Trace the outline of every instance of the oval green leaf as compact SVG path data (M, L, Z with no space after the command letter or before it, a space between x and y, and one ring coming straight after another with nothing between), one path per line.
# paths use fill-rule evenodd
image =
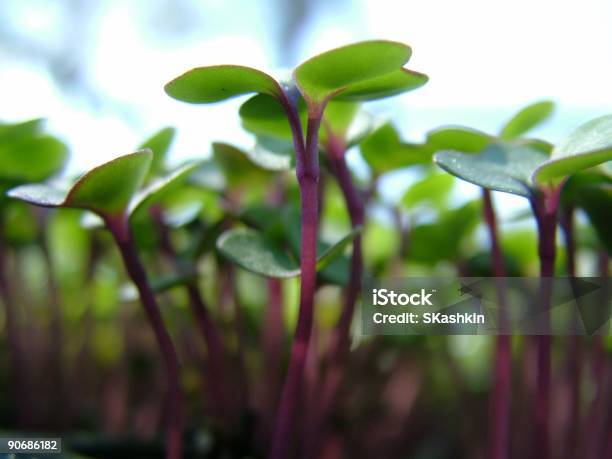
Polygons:
M409 209L413 208L421 204L427 204L439 209L444 208L448 201L449 196L454 184L454 180L451 175L443 173L435 173L429 175L417 182L408 189L401 200L403 206Z
M427 135L427 144L431 146L434 150L453 150L468 153L478 153L484 150L488 145L494 141L493 137L481 131L466 127L458 126L441 127L431 131Z
M303 96L312 103L320 103L346 89L350 85L359 83L397 71L408 61L411 55L411 47L397 42L379 40L375 40L352 44L331 50L316 56L306 61L297 67L294 72L294 77Z
M247 94L256 93L266 94L275 97L279 97L282 91L276 80L264 72L248 67L233 65L220 65L196 68L187 72L166 84L165 89L166 93L175 99L190 103L199 104L212 103Z
M235 264L249 271L267 277L282 278L297 277L300 273L299 263L291 258L289 254L277 246L258 231L246 228L235 228L227 231L220 236L217 242L217 247L222 254Z
M416 164L426 164L431 162L433 151L429 146L420 144L413 144L401 142L398 133L390 123L386 123L376 129L361 142L360 146L361 154L370 167L374 175L379 175L394 170Z
M540 166L533 174L533 180L539 184L556 186L567 177L578 171L599 165L612 160L612 115L606 115L587 122L578 128L554 148L550 160Z
M115 216L126 211L130 202L143 183L151 163L152 155L151 150L145 150L122 156L93 169L82 177L68 190L49 184L42 184L24 185L10 190L8 196L25 201L36 205L48 207L65 207L86 209L105 217Z
M479 154L468 154L455 151L444 151L434 154L434 160L442 169L459 178L487 189L505 192L527 197L531 196L533 188L530 178L534 170L548 159L547 155L540 151L524 146L508 144L492 144Z
M360 82L349 85L334 97L339 100L364 101L375 100L390 97L417 89L425 85L430 80L427 75L407 69L402 68L391 73Z
M552 114L554 110L554 103L551 101L539 101L528 106L519 111L515 116L510 119L502 129L500 137L504 140L513 140L518 138L548 119Z

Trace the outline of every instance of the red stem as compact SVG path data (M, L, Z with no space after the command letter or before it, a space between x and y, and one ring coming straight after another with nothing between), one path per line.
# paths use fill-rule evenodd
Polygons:
M570 404L566 437L566 450L569 456L574 457L578 456L578 446L581 421L580 396L581 390L582 360L582 337L577 334L578 332L574 331L575 334L569 337L567 357L568 365L567 369L570 386ZM564 207L560 220L560 225L563 232L566 247L567 269L567 274L573 279L576 275L576 247L574 231L574 208L570 204ZM576 310L574 320L576 326L578 321L578 315Z
M233 412L230 408L230 399L225 391L228 384L227 377L226 351L221 337L209 313L209 309L203 298L195 280L189 280L185 286L188 295L190 307L200 333L206 344L208 352L209 375L207 379L210 390L210 399L216 419L221 420L223 433L228 434L234 420ZM172 243L168 229L163 221L160 208L154 207L151 213L158 230L161 247L166 256L179 272L185 271L186 267L182 266Z
M324 106L320 106L309 112L305 151L299 151L301 142L294 138L294 143L298 151L296 151L297 165L296 171L301 197L301 258L300 262L301 272L300 303L298 319L292 349L287 376L281 398L272 448L271 459L286 459L294 428L294 420L301 392L305 364L312 328L314 310L314 296L316 288L316 260L318 213L318 178L319 174L318 153L318 134ZM298 132L290 118L291 126Z
M8 344L9 344L11 392L14 402L13 406L18 424L22 427L27 427L30 422L31 412L29 388L29 382L25 363L26 361L19 326L19 321L17 315L17 309L7 276L6 268L7 254L0 234L0 298L4 306L5 312L5 324Z
M328 417L342 381L342 371L350 346L350 329L358 296L361 288L363 265L361 234L357 234L353 242L353 250L351 261L349 282L345 291L343 306L340 317L331 335L327 358L329 366L320 393L320 399L314 409L312 424L307 432L310 437L307 442L310 453L306 455L314 458L318 455L320 446L325 429L324 425ZM345 157L346 147L343 140L328 132L327 148L331 169L341 189L353 228L363 226L365 213L363 200L354 184Z
M538 327L541 334L535 337L535 342L537 350L537 380L535 410L534 449L534 457L541 459L548 459L550 455L550 419L551 359L551 339L548 333L550 325L551 279L554 275L554 268L556 252L556 235L557 215L560 187L556 189L546 189L538 196L531 200L538 228L538 251L540 259L540 276L542 280L540 287L540 302L542 323Z
M499 314L500 334L496 339L493 390L489 403L491 426L488 442L488 457L494 459L504 459L508 457L509 449L509 436L511 389L511 338L506 329L507 323L507 315L505 299L505 289L501 278L497 286L499 306ZM500 246L497 225L497 221L490 190L482 188L484 218L488 229L491 248L492 265L493 277L502 278L506 275L502 251Z
M166 459L180 459L182 455L183 412L179 362L178 357L170 336L164 325L156 299L148 281L147 275L137 254L126 217L121 216L117 218L107 218L106 223L118 246L127 272L131 279L137 287L143 308L152 327L163 358L168 380L168 412L166 442Z

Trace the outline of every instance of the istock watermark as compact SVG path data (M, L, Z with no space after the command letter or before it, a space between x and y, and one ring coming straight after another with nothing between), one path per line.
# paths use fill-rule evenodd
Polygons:
M609 278L455 278L422 278L365 279L362 295L362 332L367 335L448 335L459 334L488 335L503 334L526 335L580 335L611 334L610 318L612 314L612 284Z

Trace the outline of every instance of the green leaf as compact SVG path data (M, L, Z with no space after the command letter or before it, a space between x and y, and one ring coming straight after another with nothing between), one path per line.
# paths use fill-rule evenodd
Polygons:
M165 177L156 179L143 189L138 192L131 201L129 207L129 215L135 214L150 206L155 202L160 200L165 195L171 192L183 183L200 165L199 163L191 163L180 167Z
M268 277L281 278L295 277L300 275L299 261L288 252L277 245L273 240L257 230L246 228L235 228L222 233L217 242L217 247L222 254L239 266L254 273ZM324 246L324 250L320 250L317 259L317 270L322 271L327 269L340 258L346 248L359 233L362 228L357 228L334 244Z
M458 208L444 212L435 223L419 225L410 230L408 255L409 259L416 262L431 265L445 261L454 261L461 258L463 246L478 224L481 217L481 204L479 200L469 202Z
M360 145L361 152L364 159L368 164L376 176L397 169L416 164L426 164L431 162L433 152L429 146L420 144L416 144L404 143L400 141L399 135L395 129L390 123L386 123L375 130L362 141Z
M193 69L176 78L165 85L165 90L167 94L174 98L185 102L199 104L216 102L242 95L254 93L266 94L278 98L282 91L276 80L266 73L248 67L232 65L220 65L216 66L202 67Z
M454 181L452 175L441 173L435 173L427 176L410 187L403 196L401 201L404 207L409 209L423 203L434 206L439 209L444 207L448 200L449 195L453 187Z
M281 139L292 140L292 132L286 115L280 103L273 97L263 94L258 94L247 100L240 108L239 113L243 126L246 130L255 134ZM304 128L306 121L306 108L302 99L298 105L299 114Z
M465 127L457 126L437 128L427 134L427 144L431 146L434 150L453 150L468 153L479 153L491 143L495 140L493 137L481 131Z
M152 160L152 154L150 150L144 150L138 152L122 156L93 169L82 177L68 190L62 189L50 184L40 184L24 185L10 190L8 195L13 198L19 199L33 204L48 207L65 207L86 209L102 216L113 216L126 212L130 202L144 181Z
M0 144L7 143L26 137L36 136L40 133L44 120L42 119L34 119L15 123L0 123Z
M321 271L329 266L342 255L347 247L362 231L362 226L353 228L353 230L334 244L330 245L317 257L317 271Z
M506 123L501 132L500 139L507 140L512 140L516 139L543 122L550 117L554 110L554 103L550 101L541 101L532 104L524 108Z
M557 185L567 177L580 170L596 166L606 162L612 160L612 115L607 115L590 121L579 127L554 148L550 160L540 166L533 174L533 180L542 185Z
M351 86L397 71L408 61L411 55L411 50L409 46L396 42L379 40L381 41L366 41L345 46L331 50L316 56L306 61L297 67L294 72L294 77L303 96L312 103L320 103L343 91L351 91ZM357 94L363 97L368 94L361 88L357 87ZM379 84L375 89L380 93L382 89Z
M0 181L13 185L41 181L45 180L61 171L68 156L67 146L52 136L42 136L21 136L7 142L0 141Z
M547 155L539 151L525 146L506 144L492 144L479 154L468 154L455 151L443 151L435 154L434 161L443 169L461 179L488 189L505 192L527 197L531 195L533 188L530 178L534 170L547 160Z
M213 150L213 157L215 161L221 168L225 176L230 187L237 187L263 183L270 178L270 173L254 164L250 153L237 148L229 144L220 142L216 142L212 144Z
M417 89L425 85L430 80L427 75L407 69L402 68L388 74L350 85L344 90L337 94L335 98L339 100L360 101L366 101L380 99L390 97Z
M141 145L138 150L150 149L153 153L153 159L149 174L151 176L157 175L165 173L165 164L167 155L176 135L176 129L169 127L167 127L160 130L154 134Z
M236 228L225 232L218 238L217 245L220 252L232 262L247 270L267 277L282 278L294 277L300 274L299 262L291 258L289 254L278 247L263 235L255 230L244 228Z

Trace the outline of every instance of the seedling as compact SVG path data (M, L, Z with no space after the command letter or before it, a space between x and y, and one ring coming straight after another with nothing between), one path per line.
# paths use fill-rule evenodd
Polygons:
M301 195L301 247L300 268L301 278L300 309L286 383L281 400L271 457L278 458L286 456L299 396L313 320L314 295L316 286L318 201L317 186L319 174L318 151L319 130L326 106L332 99L345 100L370 100L391 96L422 85L425 80L424 76L403 68L411 54L411 49L403 44L385 41L369 41L346 46L321 54L296 67L293 74L294 83L284 87L267 74L251 68L236 66L220 66L197 68L186 73L166 85L166 92L174 98L192 103L210 103L249 93L258 93L275 99L284 110L291 128L296 160L296 173ZM308 119L304 136L297 105L298 93L303 97L307 107Z
M438 165L453 175L487 189L510 193L525 197L529 200L537 223L539 238L540 274L542 278L554 276L556 222L560 193L568 177L581 170L596 166L612 159L612 116L605 116L584 124L554 148L550 157L545 153L527 145L495 144L488 147L481 153L473 155L451 151L438 152L434 158ZM550 378L550 336L539 336L538 373L539 386L537 392L536 425L540 457L549 457L548 439L549 433L548 421ZM543 288L542 306L546 312L550 300L550 291Z
M175 349L170 336L163 322L158 305L144 268L136 251L130 228L129 219L146 203L151 201L176 180L193 169L193 165L183 167L165 179L154 182L143 191L139 191L146 178L151 166L153 156L150 150L142 150L135 153L120 157L91 170L67 190L50 184L38 184L22 185L9 191L8 196L42 207L69 208L89 210L101 218L112 235L121 253L126 270L137 288L147 317L152 327L165 364L168 382L167 457L171 459L181 458L182 444L183 418L182 399L179 375L179 364Z

